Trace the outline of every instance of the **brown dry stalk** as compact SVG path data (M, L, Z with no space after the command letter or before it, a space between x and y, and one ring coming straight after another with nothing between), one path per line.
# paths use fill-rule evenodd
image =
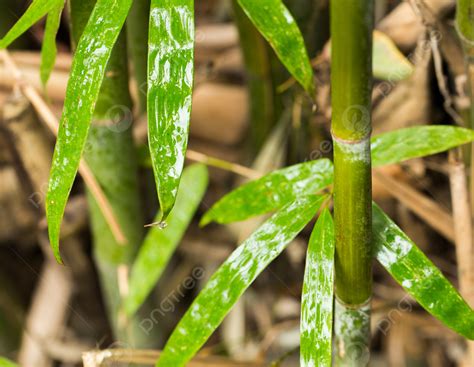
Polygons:
M373 175L374 180L378 180L385 189L389 191L392 196L398 200L414 213L426 222L430 226L447 239L454 243L455 238L454 227L454 223L450 214L444 209L432 200L419 192L408 185L393 178L379 170L374 170Z
M460 291L471 306L474 306L474 255L471 207L469 201L469 197L465 166L462 160L457 153L461 150L451 150L449 153L449 173L454 222L456 250L456 256L458 267L458 278ZM470 366L474 360L474 342L468 340L468 350L466 356L466 360L460 365Z
M91 351L83 353L83 357L84 367L99 367L103 365L110 365L110 363L124 363L137 364L152 365L154 366L160 355L160 351L150 350L114 349L107 349L109 350L95 351ZM245 363L230 361L227 359L219 357L202 357L198 356L186 365L190 367L262 367L265 365L258 363L253 363L245 362Z
M42 97L23 77L21 72L9 54L7 50L0 50L0 56L3 60L5 65L11 72L14 76L18 86L27 99L29 100L42 120L56 137L58 133L59 123L56 117ZM120 244L126 244L127 241L108 201L99 184L85 161L81 160L79 167L79 172L95 199L114 236L115 240Z
M455 152L450 150L449 161L449 173L454 222L456 250L456 254L458 265L459 283L461 292L472 305L474 300L473 277L474 264L473 263L473 237L469 196L467 189L467 181L464 163L455 157Z

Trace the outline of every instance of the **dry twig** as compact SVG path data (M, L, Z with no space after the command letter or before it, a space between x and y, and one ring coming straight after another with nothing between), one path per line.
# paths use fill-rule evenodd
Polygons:
M37 91L25 81L20 71L13 60L9 55L7 50L0 50L0 54L6 66L12 73L15 77L22 92L31 103L42 120L56 137L58 133L59 123L56 117L47 104ZM85 161L81 159L79 171L91 193L94 197L116 240L120 244L126 244L127 241L108 201L99 184Z

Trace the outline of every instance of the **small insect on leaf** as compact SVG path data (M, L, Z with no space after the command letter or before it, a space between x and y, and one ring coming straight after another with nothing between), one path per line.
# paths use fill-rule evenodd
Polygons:
M83 33L76 50L67 87L63 112L53 158L46 201L46 209L50 241L56 259L61 262L59 250L59 235L61 222L68 197L77 172L103 77L110 54L125 21L132 0L98 0Z
M198 351L219 325L243 293L255 279L287 246L298 234L313 217L326 197L312 195L297 199L280 210L270 218L236 249L214 274L183 317L170 337L156 366L161 367L180 367L185 365Z
M129 284L129 293L125 300L125 311L130 317L139 308L158 281L193 217L203 197L207 187L208 181L208 174L206 166L200 164L196 164L188 167L184 170L175 205L167 221L168 225L163 229L155 226L150 229L142 245L132 268Z
M48 13L53 10L63 5L65 0L34 0L26 11L22 16L16 23L0 41L0 49L3 49L7 47L25 32L34 24L42 18Z
M333 166L330 160L326 159L322 159L294 165L274 171L256 180L247 183L221 198L203 217L201 221L201 225L205 225L213 221L223 224L244 220L254 216L261 215L278 209L289 203L298 197L314 194L323 189L331 183L333 179Z
M373 204L373 234L375 255L377 259L399 284L422 306L435 317L453 330L469 339L474 339L474 312L451 284L440 271L406 235L377 205Z
M381 134L373 137L371 142L372 164L374 167L402 162L409 159L435 154L448 150L454 147L474 141L474 130L451 126L434 126L419 126L401 129Z
M41 53L41 57L40 74L43 87L45 87L48 81L52 71L54 67L55 62L57 53L56 41L56 37L60 24L61 16L64 5L64 1L61 1L58 6L55 7L48 13L45 30L42 46Z
M307 254L303 287L300 332L300 363L302 367L323 366L331 367L332 353L333 294L334 252L334 230L332 217L328 209L324 209L319 217L311 235L309 242Z
M148 136L150 152L162 216L159 220L164 221L174 205L183 168L188 138L192 96L194 61L194 15L193 0L152 0L150 15L148 69L148 95L147 99L148 121Z
M275 51L280 60L290 73L302 86L312 96L314 92L313 73L310 61L305 46L304 40L296 22L291 14L284 4L282 0L237 0L240 6L262 35L270 44Z

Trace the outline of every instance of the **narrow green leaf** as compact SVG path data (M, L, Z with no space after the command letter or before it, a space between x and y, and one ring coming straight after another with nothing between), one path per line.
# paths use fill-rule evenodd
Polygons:
M314 94L313 73L310 61L305 46L303 37L294 18L284 4L282 0L238 0L239 4L252 22L263 36L270 44L282 63L293 76L303 87L310 94Z
M165 220L173 207L177 193L184 162L188 138L193 82L194 36L194 15L193 0L152 0L150 15L148 68L148 135L150 151L162 216L161 220Z
M311 195L297 199L280 210L269 219L235 250L219 269L215 272L179 323L168 341L158 362L156 367L177 367L184 366L197 352L210 336L243 293L255 279L287 246L313 217L325 198L320 196Z
M53 158L46 203L49 237L56 259L61 262L59 247L59 236L60 226L66 204L79 164L87 136L92 116L110 54L127 16L132 0L98 0L76 49L66 93L63 112Z
M333 171L333 166L330 160L326 159L321 159L298 164L275 171L259 179L247 183L221 198L203 217L201 221L201 225L205 225L213 221L222 224L245 220L251 217L267 213L280 208L292 201L298 197L310 194L315 194L327 186L332 183Z
M373 204L373 231L374 245L377 259L403 288L424 308L448 327L469 339L474 339L474 312L440 271L407 236L377 205Z
M19 366L15 363L3 357L0 357L0 367L17 367Z
M43 41L42 46L41 52L41 56L40 75L43 86L45 87L49 78L54 67L55 62L57 53L56 41L56 37L60 24L61 16L64 5L64 1L62 1L48 13Z
M126 314L130 316L140 307L159 279L177 246L181 240L199 205L204 195L208 182L208 172L206 166L201 164L197 164L189 167L184 170L175 206L170 214L167 227L163 229L159 227L152 227L145 239L132 268L129 286L129 293L124 302Z
M62 3L64 3L64 0L34 0L23 15L17 22L0 41L0 49L3 49L7 47L14 41L30 28L31 26L37 22L49 12L53 9L57 7Z
M371 144L372 156L372 165L375 167L394 163L398 163L410 159L438 153L445 151L454 147L474 141L474 130L451 126L432 125L434 126L419 126L401 129L381 134L372 138Z
M414 69L414 67L400 51L391 39L383 33L379 31L374 31L373 36L373 74L376 78L393 82L399 81L404 79L411 75Z
M308 247L302 295L302 303L300 331L300 363L302 367L325 366L331 366L332 356L332 331L333 309L333 296L334 286L333 282L334 272L334 231L332 218L328 209L324 209L319 217L311 235Z

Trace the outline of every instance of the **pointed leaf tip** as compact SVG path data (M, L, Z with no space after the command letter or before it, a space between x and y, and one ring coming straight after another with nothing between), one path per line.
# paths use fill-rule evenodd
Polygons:
M377 205L373 203L373 230L374 248L377 259L400 285L425 309L449 328L469 339L474 339L474 312L471 308L441 272L408 237Z
M194 64L194 0L152 0L150 14L148 66L148 93L147 97L148 121L148 136L150 153L162 215L160 221L166 220L174 205L183 168L188 139L193 82Z
M132 316L138 309L144 301L160 278L168 263L173 253L181 240L193 217L205 193L208 183L208 171L206 166L201 164L194 164L184 169L182 178L177 197L176 204L169 217L167 229L152 227L147 234L141 246L136 259L131 269L129 285L129 292L124 301L124 309L128 316Z

